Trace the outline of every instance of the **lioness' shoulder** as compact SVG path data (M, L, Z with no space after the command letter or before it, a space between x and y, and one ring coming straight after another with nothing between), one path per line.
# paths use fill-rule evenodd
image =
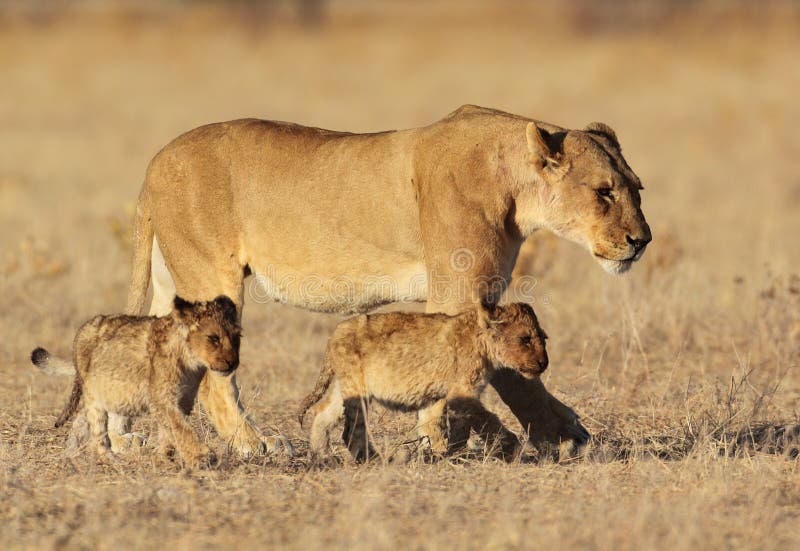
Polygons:
M489 119L500 119L520 121L521 120L531 120L524 117L510 113L497 109L470 104L465 104L450 113L441 120L444 121L449 121L469 119L478 119L482 118Z

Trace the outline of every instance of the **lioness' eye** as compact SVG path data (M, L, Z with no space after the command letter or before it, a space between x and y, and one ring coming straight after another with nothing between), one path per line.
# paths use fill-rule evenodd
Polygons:
M527 335L519 338L520 342L520 343L526 346L530 345L531 343L531 336Z
M220 344L220 339L218 335L209 335L208 338L209 342L214 346L219 346Z
M609 187L602 187L604 188L599 188L595 190L596 194L601 198L606 199L613 199L612 189Z

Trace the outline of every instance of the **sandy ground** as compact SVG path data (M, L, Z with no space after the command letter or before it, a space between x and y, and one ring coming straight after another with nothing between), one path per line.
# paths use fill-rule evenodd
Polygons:
M800 407L800 133L800 63L800 19L791 11L756 16L713 11L660 18L591 17L572 11L517 4L445 4L430 10L391 4L388 10L350 2L333 8L321 26L308 28L289 15L223 14L212 6L140 12L93 10L51 17L0 17L0 283L5 304L0 311L0 545L4 548L413 548L520 548L570 546L607 549L790 548L800 545L800 465L788 454L740 441L774 437L760 428L797 421ZM546 386L577 410L596 441L583 457L561 464L503 463L490 459L308 469L304 459L260 458L243 461L230 454L199 414L197 423L224 461L217 471L188 473L146 448L99 466L91 458L63 459L67 431L50 428L68 393L69 381L41 376L27 362L36 344L66 355L76 328L92 314L121 310L129 276L129 234L132 208L148 161L162 145L184 130L213 121L253 115L358 132L428 124L464 103L478 103L576 128L598 119L616 129L628 160L644 182L643 205L655 239L639 266L623 278L608 276L578 247L543 234L532 239L519 270L537 277L534 305L550 338ZM244 401L260 429L287 435L303 453L306 438L292 411L311 386L335 318L278 305L250 304L245 310L240 381ZM383 449L412 448L413 417L380 412L371 420ZM485 401L517 429L506 408L490 392ZM136 428L148 433L153 421L142 419Z

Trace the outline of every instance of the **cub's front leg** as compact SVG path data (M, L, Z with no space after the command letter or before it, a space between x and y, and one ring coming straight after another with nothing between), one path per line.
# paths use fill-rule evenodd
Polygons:
M418 419L417 434L428 443L430 451L435 455L442 456L446 454L448 450L448 439L451 436L445 436L446 419L445 412L446 400L442 399L437 401L431 405L418 411Z
M450 422L458 425L458 436L451 434L450 446L452 452L462 448L472 429L484 439L487 445L487 451L508 461L513 460L519 453L521 449L520 442L516 435L507 429L496 415L486 409L478 398L463 396L448 398L447 406Z
M186 466L192 468L212 466L216 463L216 458L213 452L201 440L189 422L189 415L192 409L197 390L196 386L189 384L185 381L163 380L168 377L162 377L161 381L164 385L153 384L151 380L151 392L152 408L158 419L159 428L162 433L167 432L171 438L160 439L166 444L173 443ZM163 369L154 360L154 370ZM172 366L173 373L176 368ZM161 450L166 451L168 447Z

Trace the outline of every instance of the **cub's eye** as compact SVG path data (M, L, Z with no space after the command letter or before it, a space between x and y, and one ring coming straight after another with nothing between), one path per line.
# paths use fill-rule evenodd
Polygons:
M529 336L524 336L519 338L520 343L526 346L529 346L531 343L531 336L527 335Z
M218 335L209 335L208 338L209 342L214 346L219 346L220 344L220 339Z
M595 190L596 193L598 197L605 199L613 199L612 189L609 187L602 187L604 188L599 188Z

